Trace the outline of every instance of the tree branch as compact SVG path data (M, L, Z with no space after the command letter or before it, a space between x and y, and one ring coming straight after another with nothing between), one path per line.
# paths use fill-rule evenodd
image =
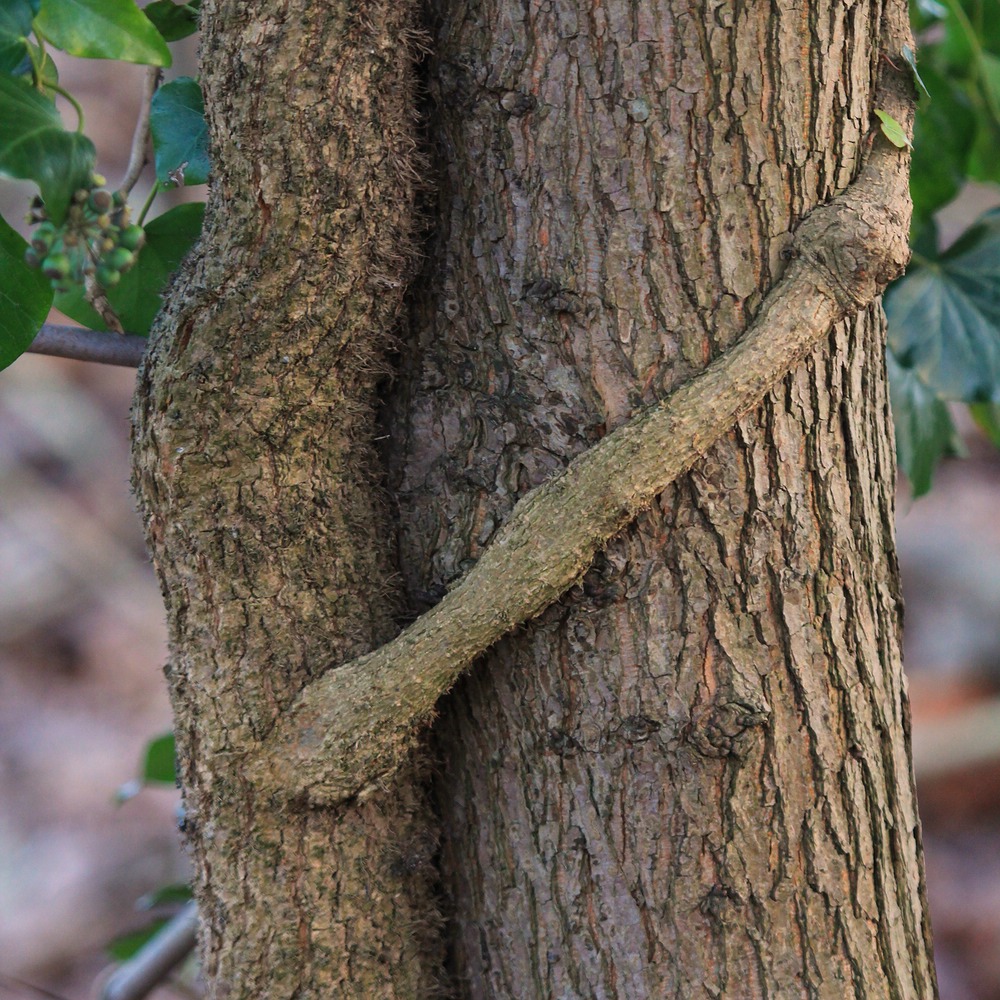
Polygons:
M876 133L868 161L857 180L837 198L813 211L797 229L787 272L771 290L743 338L696 378L623 425L521 501L477 564L443 600L387 645L317 678L278 723L256 760L247 761L248 774L273 795L306 795L316 803L337 803L375 789L409 753L421 725L432 719L436 702L473 660L509 631L539 614L582 577L597 551L703 455L826 337L836 322L870 305L888 282L901 273L909 257L907 157ZM912 120L912 84L900 74L892 74L879 105L907 126Z
M152 66L145 69L139 114L133 136L128 166L119 186L119 190L127 196L135 185L148 161L147 152L150 130L151 102L159 85L162 72L161 68Z
M197 904L191 900L130 959L112 973L101 992L101 1000L142 1000L176 968L195 947L198 924Z
M134 368L138 366L146 351L148 344L147 338L135 335L103 332L74 327L44 324L26 351L32 353Z

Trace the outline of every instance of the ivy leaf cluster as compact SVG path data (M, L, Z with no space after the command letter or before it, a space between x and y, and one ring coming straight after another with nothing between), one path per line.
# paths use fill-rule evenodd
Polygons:
M906 274L888 289L884 303L889 323L888 366L899 465L916 497L930 489L934 470L942 458L961 453L961 444L952 419L950 404L962 403L994 443L1000 445L1000 213L987 211L947 250L942 244L935 215L960 193L968 180L1000 185L1000 48L1000 0L912 0L911 15L919 46L919 74L913 52L903 53L920 94L913 134L910 186L914 209L911 243L913 257Z
M83 114L78 102L61 85L51 53L55 48L75 57L121 61L166 69L172 62L169 44L196 32L200 1L157 0L141 10L134 0L5 0L0 6L0 175L34 183L38 191L26 220L33 228L26 243L7 219L0 222L0 368L6 367L28 348L53 304L70 317L94 329L108 329L108 314L94 310L98 295L128 332L146 334L161 302L159 293L200 232L204 206L198 202L177 207L145 224L145 216L157 192L179 184L204 184L209 176L208 138L199 84L186 76L162 85L153 96L149 117L156 176L149 200L133 223L126 190L110 191L96 169L97 149L86 135ZM76 129L64 125L63 110L76 117Z

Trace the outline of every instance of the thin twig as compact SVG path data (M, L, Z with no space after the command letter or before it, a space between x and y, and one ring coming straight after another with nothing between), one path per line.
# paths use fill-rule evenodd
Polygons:
M133 368L137 367L144 356L148 343L147 338L130 334L123 335L74 327L44 324L27 351L31 353Z
M150 128L151 102L160 82L162 70L158 67L148 67L145 73L139 113L133 137L127 170L119 186L119 190L126 196L132 190L148 161L147 152Z
M198 923L197 905L193 901L188 903L130 959L119 967L108 979L101 993L101 1000L142 1000L178 966L195 947Z

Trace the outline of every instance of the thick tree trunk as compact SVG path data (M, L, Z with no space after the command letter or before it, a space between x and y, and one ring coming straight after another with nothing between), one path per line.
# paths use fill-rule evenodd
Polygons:
M325 773L322 701L338 689L314 678L392 637L404 600L425 607L479 557L518 497L734 343L783 269L791 228L855 177L866 149L884 25L897 34L906 12L900 0L719 5L693 11L679 0L516 4L503 0L431 0L427 123L440 183L435 231L410 314L412 336L385 414L393 497L383 491L375 421L385 356L411 267L415 184L412 10L404 2L204 0L203 81L213 136L213 190L202 247L171 291L136 397L136 481L167 603L172 649L169 671L212 998L428 997L442 991L446 946L435 888L438 832L421 757L391 771L413 728L388 668L366 700L389 720L356 754L390 764L324 788L274 786L276 745L308 775ZM876 305L853 319L601 556L579 588L485 658L444 705L434 734L453 990L466 997L933 997L899 658L891 528L893 469L882 359L882 316ZM302 726L281 726L302 690L309 690ZM404 529L394 564L392 513Z
M443 761L438 786L457 990L466 998L853 997L929 998L935 995L908 749L893 530L894 465L883 359L884 320L878 306L837 327L829 342L599 558L579 589L485 658L444 703L434 737ZM866 151L884 22L906 18L903 3L814 1L803 5L569 2L434 0L429 120L442 180L437 238L413 316L419 357L395 406L395 482L404 529L401 563L411 595L438 594L478 558L519 497L649 401L689 378L736 338L783 267L782 252L798 219L851 182Z
M391 638L401 601L390 555L392 537L374 444L376 392L411 262L415 168L412 58L415 38L410 6L393 2L269 3L205 0L202 75L213 134L213 188L201 250L173 288L139 384L136 407L136 482L165 596L171 644L170 682L203 934L202 950L211 996L245 1000L346 996L411 998L437 995L441 960L433 865L436 840L418 767L413 763L368 799L328 809L259 793L244 768L276 721L310 678Z

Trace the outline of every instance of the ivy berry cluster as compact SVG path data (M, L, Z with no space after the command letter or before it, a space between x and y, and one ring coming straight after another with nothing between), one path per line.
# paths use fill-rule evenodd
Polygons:
M91 277L100 288L107 290L118 284L123 273L131 268L146 238L143 227L130 223L130 209L122 192L110 192L102 186L104 179L95 174L93 188L76 190L62 225L57 226L47 218L44 205L39 198L33 203L28 222L38 224L25 255L26 265L41 271L51 281L54 292L61 294L68 292L73 284L83 286Z

